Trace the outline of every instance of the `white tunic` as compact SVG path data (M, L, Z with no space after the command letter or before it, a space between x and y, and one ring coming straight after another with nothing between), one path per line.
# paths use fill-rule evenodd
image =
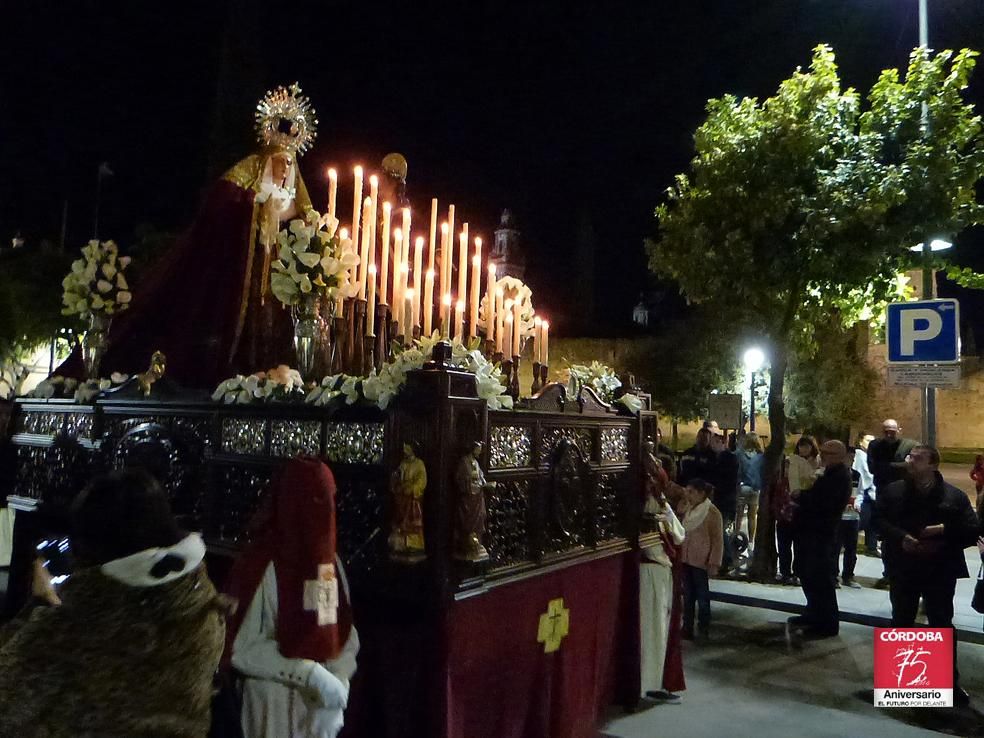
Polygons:
M344 723L344 710L321 708L304 689L309 675L317 663L309 660L284 658L280 653L276 639L276 621L278 610L277 584L274 566L270 563L245 616L233 645L232 665L244 677L242 692L242 726L245 738L335 738ZM358 634L353 624L348 639L337 659L321 664L344 684L346 702L350 680L356 671L356 655L359 649ZM339 580L347 596L348 590L343 569L338 561Z

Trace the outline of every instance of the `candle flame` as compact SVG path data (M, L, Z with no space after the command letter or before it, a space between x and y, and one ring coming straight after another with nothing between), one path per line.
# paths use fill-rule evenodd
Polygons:
M481 237L475 237L474 242L476 247L479 249L481 248L483 242Z
M397 240L402 240L402 230L399 228L395 228L393 232L394 239Z
M504 293L503 288L499 287L496 290L496 296L501 299L504 295Z
M412 300L414 296L414 289L412 288L408 288L405 293L405 298L408 300Z
M402 263L400 267L401 271L409 273L409 267L408 263L404 262L405 263Z
M377 175L373 174L375 175L371 175L369 179L370 185L374 187L378 185L378 179Z
M545 330L549 329L549 321L548 323L545 319L543 322L542 320L542 328Z
M392 207L391 204L387 201L383 201L383 211L389 213Z
M488 266L488 271L490 275L490 276L494 277L496 273L497 269L496 264L492 263L491 262Z
M534 317L534 326L538 326L541 325L542 321L540 317Z
M356 165L354 169L354 172L357 177L361 177L363 172L361 165Z
M472 263L474 267L480 267L481 263L481 257L476 254L477 255L474 255L472 259Z
M333 168L328 168L327 173L328 176L330 180L336 180L337 178L337 171Z
M426 278L432 280L433 280L435 276L435 272L433 269L429 269L426 273Z
M348 238L349 233L347 228L342 228L339 233L340 239L344 240Z
M420 236L418 236L415 241L416 247L418 248L422 248L424 243L424 237Z
M442 303L446 306L450 306L452 303L452 298L450 293L446 293L442 299Z
M447 222L443 222L441 225L441 229L442 233L446 235L449 229L449 226Z
M505 300L504 306L507 311L512 309L513 304L514 302L512 298L510 298Z
M368 268L369 275L370 274L374 276L375 275L377 271L376 266L375 264L370 264Z
M463 312L465 307L465 304L463 300L459 300L456 305L456 311Z
M402 209L405 217L409 217L410 211L411 210L409 207L405 207Z
M509 323L513 323L514 319L512 313L510 313L506 315L504 322Z
M367 196L364 200L364 207L368 207L371 206L371 197Z

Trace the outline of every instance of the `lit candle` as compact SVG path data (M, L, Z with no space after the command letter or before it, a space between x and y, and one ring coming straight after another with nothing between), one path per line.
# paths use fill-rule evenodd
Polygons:
M450 317L452 301L452 297L450 293L445 293L442 299L442 305L441 316L442 320L441 325L441 334L443 338L450 338Z
M328 203L327 210L330 217L334 218L336 213L337 189L337 171L333 168L328 168L328 174L329 182Z
M405 260L400 267L400 273L401 319L404 331L403 335L412 336L411 326L412 313L407 310L408 300L407 295L408 291L409 265ZM403 243L406 243L406 239L404 239Z
M436 236L437 213L438 203L437 199L433 197L432 204L430 226L429 232L428 271L434 270L435 264Z
M378 192L378 176L372 175L369 180L370 182L370 196L371 204L368 223L369 227L369 266L375 265L376 261L376 236Z
M548 352L549 330L549 323L546 321L542 321L541 326L542 330L541 343L541 356L540 363L544 365L549 365Z
M504 314L505 313L503 300L505 295L501 288L496 287L495 298L495 314L496 318L495 341L495 349L497 353L503 353L503 348Z
M422 303L423 315L422 325L423 335L429 337L432 332L433 302L433 292L435 273L433 269L429 269L426 273L425 278L425 286L424 299Z
M507 311L503 324L503 349L504 353L503 358L506 360L511 360L511 356L507 355L512 343L513 325L513 314Z
M368 272L370 245L369 247L370 229L367 225L371 207L371 201L369 197L366 197L363 203L362 216L363 221L362 232L360 258L361 276L360 280L359 295L360 299L366 299L366 279Z
M536 316L534 320L533 351L533 356L532 358L534 362L540 363L541 339L541 328L542 322L540 317Z
M521 324L520 305L519 300L515 300L512 307L513 309L512 313L514 319L513 323L512 342L512 356L520 356L522 327Z
M416 322L414 312L414 299L415 291L410 288L405 291L405 301L403 313L403 323L405 339L405 343L409 344L413 337L413 329Z
M354 175L355 179L354 184L353 212L352 221L352 238L354 242L356 252L359 252L360 220L362 202L363 182L363 171L361 166L356 166L354 170ZM365 267L365 263L363 260L358 267L358 281L362 283Z
M449 228L448 223L442 223L441 228L441 248L440 275L439 286L441 295L447 294L450 289L448 276L449 262L448 246L449 232ZM442 297L440 313L440 318L443 322L446 313Z
M349 233L348 229L344 228L340 228L339 234L340 240L345 240L349 238Z
M344 308L344 299L342 296L338 296L336 300L336 317L342 317ZM341 243L349 238L348 230L342 227L339 231L339 237ZM347 270L350 283L353 281L352 269Z
M390 240L390 226L391 206L389 202L384 202L383 205L381 243L381 267L380 290L380 304L387 304L388 296L389 264Z
M392 322L398 322L401 311L400 274L401 263L400 258L402 251L402 229L396 228L393 232L393 280L391 318Z
M415 241L414 248L413 285L414 294L418 302L422 293L421 288L423 276L422 265L422 256L425 238L421 237L417 237ZM420 322L419 319L419 313L415 302L414 317L414 326L418 326Z
M481 238L475 238L475 252L472 258L472 269L470 290L469 311L469 337L473 337L478 335L478 316L480 288L481 256L481 247L482 243Z
M487 305L486 320L486 341L493 341L496 336L496 310L495 297L496 275L496 264L490 263L488 267L488 274L486 300Z
M376 287L376 276L377 272L375 264L371 264L368 269L369 284L368 291L367 313L366 336L374 337L375 333L375 309Z
M466 341L464 333L464 321L465 301L458 299L455 310L455 337L464 344Z
M459 235L459 259L458 266L459 268L457 288L458 287L457 299L461 301L465 300L467 296L467 275L468 257L467 224L465 224L463 230Z

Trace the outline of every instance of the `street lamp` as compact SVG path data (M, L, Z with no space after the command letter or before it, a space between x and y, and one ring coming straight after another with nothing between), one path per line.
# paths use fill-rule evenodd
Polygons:
M755 432L755 407L756 379L755 374L763 367L765 360L765 356L762 350L757 347L751 347L744 352L743 359L743 364L750 374L750 391L749 422L749 432Z
M944 251L952 247L952 242L937 238L929 242L928 249L925 242L909 247L911 251L922 253L922 299L930 300L935 298L935 284L934 273L931 263L931 253L935 252ZM936 387L926 385L923 389L921 400L922 420L922 437L924 442L931 446L936 447Z

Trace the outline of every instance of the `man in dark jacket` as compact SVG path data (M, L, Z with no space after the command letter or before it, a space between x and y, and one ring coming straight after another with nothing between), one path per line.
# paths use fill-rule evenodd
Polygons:
M807 602L804 614L790 619L791 624L805 628L807 635L817 638L835 637L839 631L839 612L836 594L836 574L831 565L836 549L836 535L842 512L850 499L852 487L851 473L847 465L847 448L839 441L828 441L821 446L820 453L824 471L811 488L801 492L798 499L799 504L795 521L797 546L796 568Z
M902 437L901 428L896 420L889 418L884 421L882 427L882 436L870 442L867 451L867 463L874 482L874 493L868 493L873 499L891 484L905 478L907 470L906 457L916 445L917 441ZM869 514L869 526L878 529L877 503ZM886 566L875 587L883 590L889 584Z
M711 432L708 428L702 428L697 432L695 445L683 451L678 469L678 483L684 487L692 478L709 479L708 469L715 457L709 446L710 442Z
M952 628L954 593L957 579L969 577L963 549L975 544L978 533L979 520L965 493L944 481L938 470L940 456L936 448L917 444L908 455L908 478L891 484L883 490L879 489L876 502L882 540L882 554L890 582L893 627L914 627L920 596L924 602L929 627ZM956 704L966 704L968 697L957 685L956 639L954 630L954 695Z
M732 541L733 527L736 518L739 475L739 463L736 455L727 448L727 443L722 431L715 432L712 428L709 446L712 455L704 472L704 479L714 485L714 496L713 503L722 515L724 539L724 552L722 564L722 572L727 572L735 565Z

